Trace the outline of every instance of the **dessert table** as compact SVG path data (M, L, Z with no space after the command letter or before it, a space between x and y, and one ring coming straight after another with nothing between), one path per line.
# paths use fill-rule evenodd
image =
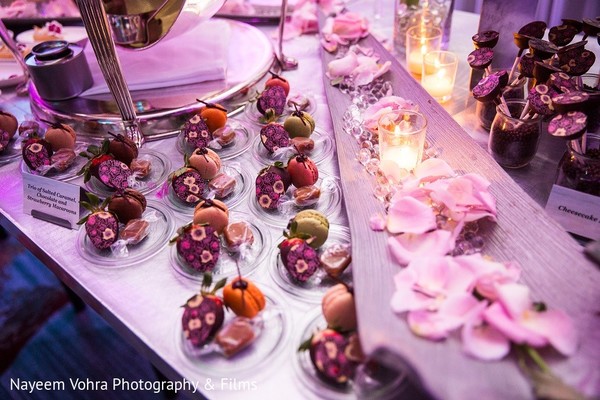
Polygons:
M185 355L181 347L181 305L200 288L198 283L184 278L171 267L171 247L167 246L144 262L124 267L102 267L84 259L77 250L79 231L66 229L31 217L22 213L23 187L20 162L0 166L0 223L15 235L67 285L104 318L131 344L170 379L176 381L183 379L198 383L200 390L193 396L213 398L273 398L275 394L300 399L335 397L317 387L308 387L295 366L299 335L312 320L320 305L289 294L273 283L270 266L281 229L269 228L267 256L250 277L264 288L267 295L274 297L287 312L276 350L254 368L237 373L234 365L229 372L215 371ZM459 399L474 398L506 398L507 394L529 398L524 378L513 381L514 373L504 374L504 365L515 360L503 361L498 368L482 363L481 368L491 374L477 377L478 394L462 391L469 388L473 377L467 375L477 363L470 359L466 367L454 366L461 381L453 381L442 375L457 358L436 359L434 369L427 366L430 359L419 359L420 355L440 354L443 346L413 337L408 345L389 342L398 338L398 333L386 330L406 323L392 315L391 310L378 308L383 302L381 293L389 293L395 265L384 265L372 274L368 269L377 265L355 265L353 269L358 296L357 309L360 333L367 355L376 355L391 363L408 362L422 383L434 397ZM300 69L284 73L293 90L313 97L317 104L314 116L318 129L333 140L334 126L324 89L320 45L316 35L306 35L285 43L285 53L300 60ZM470 51L470 36L477 31L477 15L454 11L450 49L459 53L459 84L455 89L453 101L445 107L479 144L484 145L485 137L473 121L473 103L468 94L468 70L464 55ZM542 148L532 166L522 171L511 171L510 175L542 207L549 192L548 182L554 179L545 174L541 185L538 174L556 163L562 151L554 143ZM573 309L579 309L586 295L590 304L598 304L597 288L600 283L598 269L585 261L577 244L571 240L565 243L565 252L550 253L541 257L547 261L555 253L566 269L569 254L577 254L578 271L586 272L575 281L564 283L571 292L576 283L588 280ZM3 109L16 115L20 120L31 113L27 99L18 97L9 88L0 95ZM183 163L174 138L146 143L145 148L165 153L174 169ZM252 181L264 164L259 162L250 149L229 162L248 173ZM337 177L341 176L336 154L332 152L318 165L321 174ZM557 225L548 219L540 209L527 204L527 211L535 213L525 219L530 222L540 221L538 229L557 229ZM261 220L249 207L254 198L251 189L232 211L253 220ZM581 377L577 368L590 367L588 357L573 364L559 361L568 379ZM331 224L349 226L343 201L328 217ZM600 341L597 316L594 324L588 319L586 346ZM518 235L520 221L505 221L504 235ZM526 253L526 243L514 255L539 266L535 255ZM598 394L599 377L591 370L586 388ZM184 225L190 218L174 210L173 219L176 227ZM377 24L385 30L392 26L389 12ZM239 115L233 118L243 123L256 135L259 129ZM543 289L544 295L562 300L557 287L555 293L546 285ZM401 360L390 357L386 349L401 350ZM155 191L147 195L148 199L164 205L166 200L157 198ZM543 270L525 273L534 281L543 275ZM549 269L548 283L557 284L557 273ZM494 237L493 248L502 248L503 237ZM344 151L347 162L357 164L351 152ZM520 207L518 203L500 201L503 207ZM266 25L260 29L270 36L274 28ZM451 154L456 150L447 145L442 156ZM354 250L363 238L352 236ZM358 184L370 178L356 174ZM372 234L364 225L360 235ZM370 249L362 245L358 250L363 254ZM517 389L504 391L498 388L512 386ZM482 151L478 149L468 153L480 156ZM518 193L517 200L526 198L524 193ZM454 342L451 349L454 355L458 351ZM336 104L335 110L343 110L343 104ZM82 184L82 178L77 178L73 183ZM367 301L370 295L378 301ZM346 196L345 203L354 201ZM411 93L399 93L408 98ZM563 231L560 240L568 236Z

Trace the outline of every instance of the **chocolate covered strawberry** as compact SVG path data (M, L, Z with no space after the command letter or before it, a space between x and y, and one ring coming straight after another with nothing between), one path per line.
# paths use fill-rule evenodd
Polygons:
M191 268L200 272L210 272L214 270L218 261L220 254L220 240L217 232L211 225L200 225L191 223L181 228L178 232L178 236L171 241L171 243L176 242L177 252L183 261Z
M129 187L129 181L133 173L126 164L115 159L112 155L108 154L110 145L110 141L106 138L100 146L92 145L88 146L87 150L79 154L90 159L79 172L79 174L84 174L84 182L87 182L93 176L109 188L119 190L123 190Z
M256 195L256 199L261 207L267 209L272 210L277 209L280 199L284 195L291 183L291 179L287 170L284 168L282 163L278 162L271 166L267 167L260 171L258 176L256 179L256 187L255 191Z
M4 111L0 110L0 129L6 131L9 135L11 139L16 133L18 127L18 123L17 119L14 115Z
M210 274L205 274L202 287L201 292L187 300L186 304L183 306L184 310L181 321L185 338L195 347L201 347L210 341L221 327L224 320L224 313L223 300L219 297L215 295L216 291L225 286L226 278L220 281L210 290L212 279Z
M319 175L317 166L309 157L303 154L299 154L290 158L287 168L293 185L298 188L313 185L317 182Z
M312 248L304 239L295 237L293 238L287 238L282 242L279 245L281 259L284 266L294 280L301 282L306 282L316 272L320 265L319 257L315 249Z
M196 114L191 118L184 124L183 131L184 139L185 143L194 148L198 148L207 147L209 142L213 139L213 135L209 129L206 121L202 118L200 114Z
M78 224L85 224L86 232L90 241L94 247L100 250L108 249L119 238L119 224L116 215L106 210L107 200L101 203L98 197L90 193L87 193L88 202L81 201L81 204L91 213L78 222Z
M36 135L32 136L26 140L22 148L23 159L27 166L33 171L34 171L43 166L49 166L51 163L51 157L53 153L51 145L46 141Z
M260 138L261 142L266 149L269 153L273 153L278 149L290 146L290 137L288 133L282 125L277 123L272 122L262 127L260 133Z
M264 117L264 122L271 122L277 119L284 112L287 96L284 88L280 86L272 86L265 89L260 95L257 101L257 109Z
M171 179L171 186L176 196L182 201L188 205L192 206L198 203L201 199L203 194L207 188L207 184L198 171L193 168L185 165L184 167L180 168L173 173Z
M348 337L332 329L325 329L315 333L310 340L301 346L300 350L309 350L311 361L315 367L319 376L327 382L335 384L345 384L354 377L358 364L357 360L353 355L357 352L354 348L356 345L350 341Z

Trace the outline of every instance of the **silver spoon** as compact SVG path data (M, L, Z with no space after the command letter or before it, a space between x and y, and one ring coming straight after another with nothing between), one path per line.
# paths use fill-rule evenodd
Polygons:
M284 28L286 20L287 14L287 8L288 0L282 0L281 15L279 25L278 50L278 62L282 70L285 71L296 69L298 66L298 61L294 58L283 55L283 38Z

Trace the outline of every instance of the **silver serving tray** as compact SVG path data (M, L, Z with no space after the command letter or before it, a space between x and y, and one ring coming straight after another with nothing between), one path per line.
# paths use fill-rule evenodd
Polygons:
M225 79L167 88L131 92L142 131L149 141L177 135L183 123L202 105L195 100L200 99L205 101L222 103L230 112L235 112L248 101L247 94L250 88L258 82L269 71L275 59L273 47L269 38L257 28L239 21L226 20L231 26L231 37L228 56L228 66ZM34 85L30 84L31 110L37 118L70 124L80 134L91 136L105 136L107 131L123 131L122 121L115 102L110 94L88 96L62 101L48 101L41 99Z

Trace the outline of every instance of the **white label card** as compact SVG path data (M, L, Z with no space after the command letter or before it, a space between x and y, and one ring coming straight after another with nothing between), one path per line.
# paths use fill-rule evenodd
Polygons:
M72 229L77 229L77 224L80 218L80 186L59 181L41 176L23 172L23 212L39 219Z
M553 185L545 210L569 232L588 238L595 240L600 239L600 197L580 192L557 185Z

